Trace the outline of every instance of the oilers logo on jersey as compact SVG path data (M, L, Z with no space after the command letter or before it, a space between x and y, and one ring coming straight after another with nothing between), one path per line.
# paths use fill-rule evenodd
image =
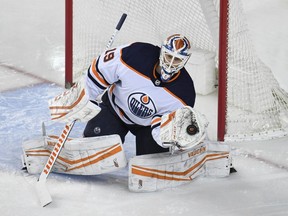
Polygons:
M146 94L141 92L131 94L128 98L128 106L131 112L131 113L140 118L149 118L153 116L156 112L156 108L154 103L152 99Z

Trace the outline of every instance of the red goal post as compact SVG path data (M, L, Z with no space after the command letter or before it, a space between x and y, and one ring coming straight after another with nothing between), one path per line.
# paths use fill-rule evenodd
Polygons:
M66 87L70 87L73 82L78 79L81 74L86 71L91 61L102 51L118 20L122 13L129 14L125 25L113 45L127 44L136 41L142 41L160 45L161 41L169 35L177 33L182 33L190 39L193 48L215 53L215 68L218 73L218 140L233 141L268 139L287 135L288 104L287 93L280 88L270 69L262 63L255 52L246 21L241 1L227 0L175 0L171 1L161 0L153 1L131 0L115 0L111 1L93 0L66 0L66 72L65 81Z
M227 95L227 58L228 36L228 10L229 12L228 1L230 0L221 0L220 4L219 21L219 40L218 69L219 73L218 78L218 118L217 137L218 141L224 141L225 132L226 130L226 123L227 99L226 101Z
M73 82L73 0L65 0L65 88L69 88L72 86Z

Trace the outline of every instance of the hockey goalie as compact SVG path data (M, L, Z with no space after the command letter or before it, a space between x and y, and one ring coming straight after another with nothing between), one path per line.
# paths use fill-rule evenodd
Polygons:
M204 115L193 108L196 97L193 80L184 67L190 56L192 51L188 38L179 34L175 34L168 37L160 47L148 43L138 42L127 45L123 45L106 51L92 61L84 78L69 90L49 101L49 107L53 121L67 122L76 121L87 122L83 133L83 137L67 139L51 171L68 174L93 175L115 171L127 166L127 160L122 146L129 131L135 136L136 156L129 160L129 190L134 191L153 191L176 186L190 181L198 176L229 176L231 158L229 146L208 141L206 137L206 130L208 123ZM39 173L43 168L58 138L54 136L45 136L39 140L26 141L23 145L23 162L29 173Z

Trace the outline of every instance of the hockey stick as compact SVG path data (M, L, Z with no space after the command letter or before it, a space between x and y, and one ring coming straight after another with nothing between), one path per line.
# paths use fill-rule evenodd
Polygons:
M54 147L44 167L36 184L36 190L42 207L44 207L48 205L52 202L52 198L48 190L46 183L47 178L49 174L50 174L54 164L58 157L76 121L77 120L75 120L70 123L66 124L59 138L57 143ZM115 30L110 39L106 47L106 50L111 47L114 41L116 35L121 28L127 16L127 14L123 13L117 25Z
M116 27L114 32L111 37L107 45L106 46L106 50L110 48L111 47L118 32L121 28L123 24L124 23L127 16L127 14L123 13Z
M76 121L77 120L75 120L70 123L66 124L60 136L59 136L57 144L54 147L44 167L36 184L36 190L42 207L46 206L52 202L52 199L46 185L46 181L49 174L50 174L54 164L60 153L62 148L64 145Z

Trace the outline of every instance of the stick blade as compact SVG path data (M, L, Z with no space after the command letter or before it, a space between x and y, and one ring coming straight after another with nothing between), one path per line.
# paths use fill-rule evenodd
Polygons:
M42 207L44 207L48 205L52 202L52 198L49 192L47 187L46 182L44 182L38 181L36 184L36 189L38 197L40 201Z

